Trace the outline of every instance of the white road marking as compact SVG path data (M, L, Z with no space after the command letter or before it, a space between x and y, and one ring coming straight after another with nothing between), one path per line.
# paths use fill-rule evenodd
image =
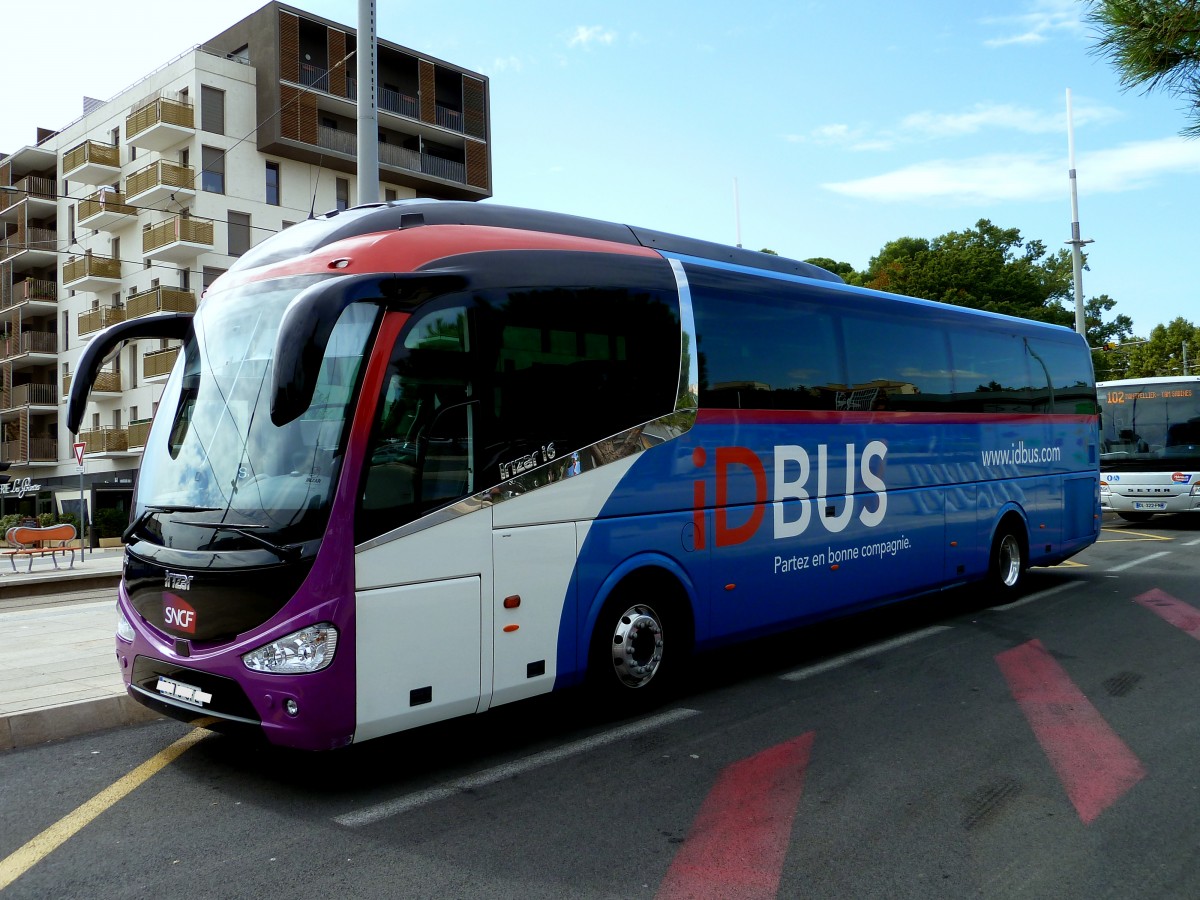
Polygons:
M817 664L799 669L779 676L781 680L792 681L799 681L884 652L902 646L912 643L945 631L951 630L951 626L931 626L931 627L864 648Z
M1123 571L1160 557L1169 555L1171 551L1162 551L1160 552L1148 555L1108 569L1106 571L1111 573Z
M1058 593L1078 587L1085 583L1081 581L1072 581L1027 596L1007 604L995 606L994 609L999 610L1010 610L1024 605L1033 602L1047 598Z
M699 714L699 709L677 709L606 732L583 739L459 779L441 786L403 796L354 812L335 817L334 822L349 827L361 827L475 789L487 786L607 745L630 738Z

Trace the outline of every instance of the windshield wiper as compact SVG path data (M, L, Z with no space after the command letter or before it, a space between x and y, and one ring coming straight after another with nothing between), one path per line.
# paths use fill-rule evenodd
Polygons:
M300 545L295 544L283 546L274 543L254 533L254 529L262 529L268 526L251 523L191 522L175 520L169 520L174 524L178 524L217 531L229 531L242 536L277 555L281 560L288 561L297 557L301 549Z
M160 505L152 504L146 506L142 513L126 528L122 535L122 543L128 543L145 522L153 515L161 513L195 512L208 512L217 511L217 508L186 505Z

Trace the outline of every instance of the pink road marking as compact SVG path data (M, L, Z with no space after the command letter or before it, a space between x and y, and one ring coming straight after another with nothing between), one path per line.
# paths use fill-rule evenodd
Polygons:
M674 859L657 894L658 900L753 900L775 898L791 836L792 825L803 788L815 732L809 732L724 768L705 800L682 847Z
M1126 746L1038 640L1032 641L997 655L996 660L1017 701L1082 821L1088 825L1146 775L1137 757Z
M1200 610L1156 588L1135 598L1135 602L1154 612L1170 624L1180 629L1194 638L1200 640Z

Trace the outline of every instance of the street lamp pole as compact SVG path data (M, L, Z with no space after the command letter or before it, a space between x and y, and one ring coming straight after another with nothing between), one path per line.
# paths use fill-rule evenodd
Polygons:
M1072 248L1073 280L1074 289L1076 332L1086 337L1085 311L1082 288L1082 246L1094 241L1081 239L1079 219L1075 157L1071 92L1069 87L1066 91L1069 162L1069 174L1072 211L1071 240L1067 242Z

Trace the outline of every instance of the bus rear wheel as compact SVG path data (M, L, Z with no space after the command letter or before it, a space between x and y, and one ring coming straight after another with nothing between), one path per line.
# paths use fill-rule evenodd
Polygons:
M1026 569L1028 565L1025 548L1020 531L1011 524L1002 524L993 542L989 566L988 585L989 600L994 603L1001 603L1015 597L1023 585Z

